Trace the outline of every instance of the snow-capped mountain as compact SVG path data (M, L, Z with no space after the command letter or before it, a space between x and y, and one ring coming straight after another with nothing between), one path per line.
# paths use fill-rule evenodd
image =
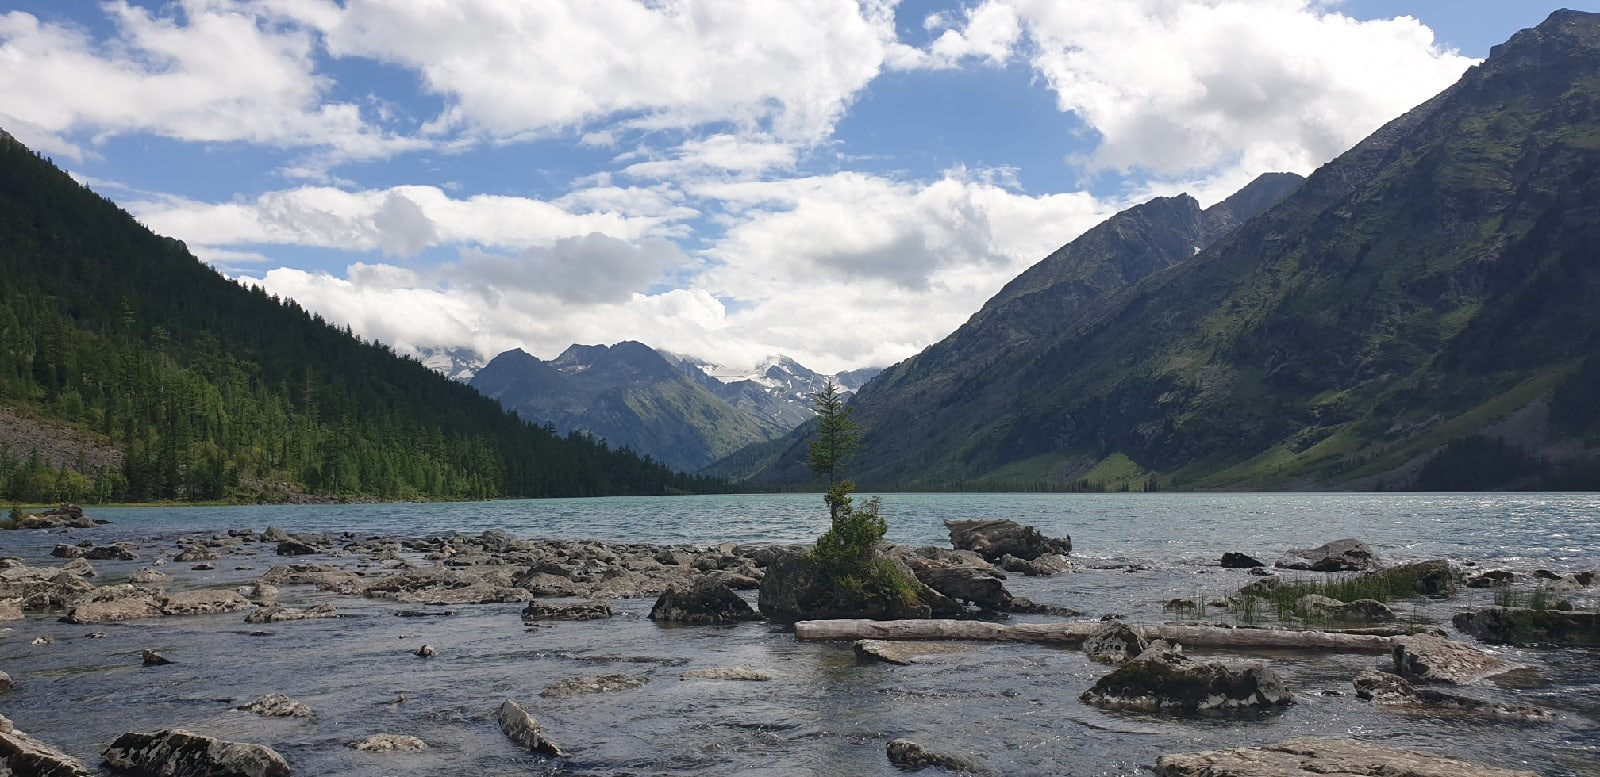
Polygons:
M452 380L463 383L468 383L478 371L485 365L486 361L473 350L465 348L417 347L415 356L422 364Z
M882 368L866 368L827 376L812 370L785 355L773 355L753 367L740 368L717 364L682 355L664 354L693 377L698 374L698 382L737 408L789 428L799 425L812 416L810 396L821 389L830 376L848 395L858 389L879 372Z

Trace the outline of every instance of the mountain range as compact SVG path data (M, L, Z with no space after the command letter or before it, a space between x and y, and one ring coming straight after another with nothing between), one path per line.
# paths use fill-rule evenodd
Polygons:
M1562 11L1499 46L1455 85L1389 124L1306 179L1266 176L1218 206L1203 210L1187 196L1158 199L1119 214L1027 270L951 336L868 382L851 405L864 434L852 474L871 488L1555 488L1600 486L1600 305L1600 51L1600 15ZM771 485L802 479L803 429L708 469Z
M787 357L774 356L754 371L734 371L688 357L663 353L637 342L627 341L611 345L574 345L549 362L518 349L501 353L471 376L470 385L528 421L563 434L581 432L644 455L680 471L693 472L748 445L780 437L812 416L809 398L830 377L850 391L878 371L865 370L824 377Z

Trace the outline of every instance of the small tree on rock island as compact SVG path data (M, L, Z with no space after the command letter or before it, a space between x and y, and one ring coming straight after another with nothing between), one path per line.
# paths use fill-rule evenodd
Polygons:
M852 481L840 478L843 466L859 445L860 431L831 377L822 389L810 395L818 419L817 438L809 444L807 465L816 477L828 477L829 486L824 498L830 512L831 526L818 540L813 558L830 578L843 600L878 600L889 605L886 610L893 611L920 604L916 584L893 563L877 556L877 547L886 533L887 524L879 514L880 500L871 496L859 510L853 506L850 494L856 487Z

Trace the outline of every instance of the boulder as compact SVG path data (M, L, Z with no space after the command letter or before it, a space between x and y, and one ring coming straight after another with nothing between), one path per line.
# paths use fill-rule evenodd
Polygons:
M0 775L15 775L19 777L90 777L93 773L80 761L14 728L10 720L0 715Z
M95 528L97 523L84 515L81 507L75 504L64 503L41 514L23 516L16 524L17 529Z
M235 591L246 598L260 602L270 602L276 600L280 592L278 588L270 583L256 582L237 587Z
M1221 556L1220 565L1224 568L1256 568L1265 567L1264 563L1253 557L1246 554L1235 552L1226 552Z
M747 602L725 584L710 576L702 576L689 585L684 587L670 586L661 594L648 615L653 621L695 624L717 624L757 620L762 617L751 608Z
M185 549L176 555L174 560L181 563L187 563L219 560L222 556L216 552L201 546L192 546Z
M161 616L163 596L157 591L141 588L129 584L95 587L79 598L68 610L63 620L69 623L84 624L127 620Z
M1465 584L1470 588L1490 588L1498 586L1511 584L1516 578L1515 573L1509 570L1498 569L1483 571L1468 578Z
M540 695L546 698L568 698L581 695L628 690L642 686L649 682L649 678L617 674L609 675L572 677L545 688Z
M929 568L916 572L917 579L930 588L945 596L960 602L967 602L987 610L998 612L1008 611L1012 603L1012 596L1005 588L1001 578L992 573L991 569L980 569L969 567L946 567L942 568Z
M1276 673L1263 665L1235 668L1220 663L1195 661L1158 640L1137 657L1102 678L1079 698L1085 702L1105 708L1149 712L1179 712L1188 713L1272 708L1292 703L1292 696Z
M359 751L370 752L414 752L428 749L426 743L414 736L381 733L370 735L360 740L349 742L347 746Z
M0 670L0 693L5 693L14 690L15 686L14 682L10 675Z
M1099 663L1122 664L1139 656L1148 646L1146 641L1127 624L1119 620L1105 621L1089 636L1084 640L1082 647L1090 659Z
M905 564L885 556L880 558L896 564L907 579L920 586L916 601L906 601L898 596L860 590L846 590L836 585L805 552L786 548L771 556L758 595L758 605L762 615L778 622L836 618L903 619L955 614L963 610L958 604L920 584Z
M11 621L20 620L25 618L22 607L24 599L19 598L6 598L0 600L0 623Z
M609 618L613 614L609 604L599 601L588 601L565 604L546 604L535 601L529 603L521 612L522 622L527 623L556 620L567 621L579 621Z
M505 699L497 713L498 723L505 736L514 744L534 752L553 757L560 757L564 755L560 748L546 738L542 733L539 725L521 706L511 699Z
M297 539L287 538L277 543L276 554L282 556L294 556L309 555L317 553L318 549L312 545Z
M278 753L264 745L230 742L180 729L167 729L149 733L132 732L121 735L101 753L106 763L112 767L154 777L289 777L291 771L288 762Z
M1390 622L1396 620L1396 615L1387 605L1372 599L1359 599L1348 603L1319 594L1309 594L1299 598L1294 605L1295 611L1303 617L1310 619L1322 619L1345 622L1367 623Z
M1537 777L1536 773L1481 765L1440 756L1395 749L1353 740L1327 740L1303 738L1267 746L1160 756L1155 770L1158 777L1322 777L1332 775L1347 777Z
M1291 549L1274 565L1280 568L1325 572L1354 571L1365 571L1378 568L1381 563L1376 553L1366 544L1354 539L1341 539L1310 549Z
M1467 644L1432 635L1414 635L1394 638L1392 652L1395 673L1402 678L1422 682L1435 682L1463 685L1527 668Z
M1070 563L1064 555L1053 554L1044 554L1033 560L1026 560L1007 554L999 559L998 566L1005 571L1018 573L1028 576L1050 576L1067 571L1071 568Z
M917 771L927 768L937 768L955 772L976 773L981 772L981 767L973 761L956 756L931 751L920 744L906 739L896 739L887 744L887 757L890 763L905 771Z
M1452 620L1456 628L1485 642L1514 645L1548 645L1578 647L1600 646L1600 613L1501 607L1486 607L1475 611L1457 613Z
M156 651L149 649L145 649L141 651L141 658L143 666L156 666L171 665L173 661L165 657Z
M161 610L163 615L198 615L235 612L254 608L256 605L235 591L229 590L202 589L168 594L163 600Z
M1551 711L1529 705L1495 703L1427 688L1418 688L1398 675L1370 670L1355 678L1353 682L1358 697L1385 706L1422 709L1438 712L1455 712L1531 722L1549 721L1556 716Z
M72 575L85 578L93 578L97 577L97 573L87 559L82 557L70 560L60 568L62 572Z
M437 657L438 653L436 649L429 644L422 644L414 653L417 657L426 658L432 658Z
M305 704L281 694L267 694L235 709L252 712L265 717L292 718L309 718L314 716L312 710Z
M86 550L82 557L92 560L131 561L137 560L138 555L134 547L128 543L119 542L112 545L92 547Z
M993 520L946 520L945 525L949 531L953 547L976 552L992 563L1009 554L1022 560L1033 560L1045 554L1070 555L1072 548L1070 537L1047 538L1034 527L1022 525L1008 519Z
M72 559L80 558L84 556L87 550L84 546L64 544L56 544L52 550L50 555L57 558Z

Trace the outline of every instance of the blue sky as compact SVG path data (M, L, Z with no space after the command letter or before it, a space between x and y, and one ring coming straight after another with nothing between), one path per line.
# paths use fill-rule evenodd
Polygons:
M1012 276L1111 213L1151 197L1187 192L1207 205L1272 169L1308 173L1395 116L1446 87L1497 44L1559 6L1520 0L902 0L457 0L181 0L177 2L0 0L0 125L230 276L262 285L402 350L467 347L487 356L515 346L549 358L571 344L632 340L738 367L781 352L823 371L893 363L946 336Z

